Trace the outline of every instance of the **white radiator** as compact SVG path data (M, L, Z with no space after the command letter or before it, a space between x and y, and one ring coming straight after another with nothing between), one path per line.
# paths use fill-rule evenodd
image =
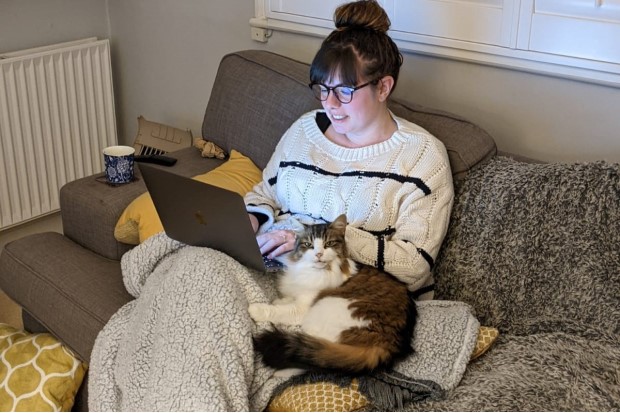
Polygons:
M117 144L117 137L110 58L109 41L93 38L0 55L0 231L20 223L57 211L59 207L59 188L69 181L103 171L102 148Z

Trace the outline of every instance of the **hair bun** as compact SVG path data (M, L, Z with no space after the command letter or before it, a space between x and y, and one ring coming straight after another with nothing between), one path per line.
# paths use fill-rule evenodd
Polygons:
M336 8L334 15L334 19L335 27L339 30L344 30L350 28L368 29L385 33L389 30L391 23L387 14L383 8L378 4L376 0L360 0L343 4Z

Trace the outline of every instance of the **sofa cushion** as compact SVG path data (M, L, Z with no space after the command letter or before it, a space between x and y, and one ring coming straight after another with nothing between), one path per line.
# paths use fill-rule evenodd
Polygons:
M248 50L227 55L222 59L205 113L202 130L203 137L214 142L228 151L234 148L249 156L260 168L264 168L280 138L296 119L304 113L321 107L308 88L309 76L309 65L280 55L264 51ZM426 108L402 100L392 99L389 108L397 115L418 124L433 134L445 144L449 154L452 170L456 177L461 177L472 167L496 154L496 147L492 138L481 128L453 114Z
M472 168L495 155L497 151L494 140L480 127L454 114L409 103L401 100L393 99L390 104L390 108L395 115L405 118L424 128L442 141L448 153L453 176L457 179L463 178L468 172Z
M163 227L149 193L147 192L139 196L129 204L120 217L115 227L114 234L118 241L128 244L139 244L151 236L162 231ZM229 159L222 165L206 173L195 176L196 180L236 192L243 196L256 184L262 179L262 172L255 166L251 160L237 151L232 150Z
M91 349L98 333L117 310L132 298L123 285L119 261L104 258L80 246L58 233L49 232L27 236L7 244L0 257L0 288L4 291L18 304L24 308L51 333L60 338L83 360L89 362Z
M497 157L473 170L468 177L456 185L455 200L450 225L437 261L435 272L437 283L436 298L465 301L474 307L482 324L498 327L502 333L527 334L531 332L576 330L620 335L620 230L620 165L602 162L567 164L536 164L520 162L504 157Z

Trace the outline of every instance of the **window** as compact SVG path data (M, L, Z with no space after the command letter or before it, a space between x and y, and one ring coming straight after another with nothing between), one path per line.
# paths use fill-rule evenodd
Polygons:
M402 50L415 52L588 81L620 87L620 0L380 0L392 22L390 34ZM255 0L256 16L249 23L256 29L269 29L295 32L324 37L333 29L332 17L333 11L344 0L324 0L317 2L294 0Z

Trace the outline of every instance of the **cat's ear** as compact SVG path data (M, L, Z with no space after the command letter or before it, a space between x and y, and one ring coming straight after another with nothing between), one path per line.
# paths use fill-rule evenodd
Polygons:
M345 214L341 214L332 222L331 227L334 229L339 230L344 232L346 228L347 224L347 219Z

